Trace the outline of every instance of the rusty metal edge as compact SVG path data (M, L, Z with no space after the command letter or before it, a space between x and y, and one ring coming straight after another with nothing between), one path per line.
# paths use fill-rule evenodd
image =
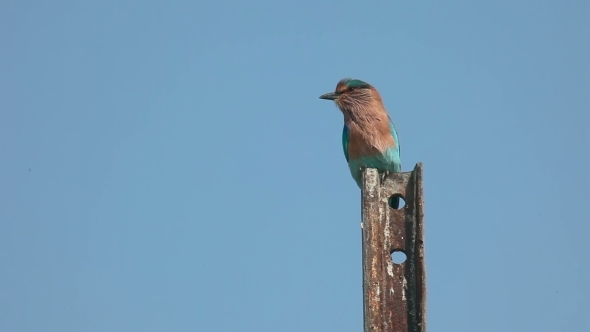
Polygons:
M416 298L419 309L418 313L417 322L419 324L418 331L421 332L426 332L426 306L427 292L426 277L425 254L424 227L424 209L423 186L423 164L420 162L416 164L413 174L415 183L414 187L416 191L414 194L416 231L415 238L416 260L416 275L418 284Z
M371 212L375 213L374 209L369 208L370 205L376 205L380 194L380 189L378 185L378 170L369 168L362 171L361 177L363 185L361 192L361 234L362 240L361 244L362 254L362 262L363 304L363 331L370 331L370 327L373 322L372 322L369 305L369 292L370 288L369 279L367 273L369 270L367 266L367 251L370 250L369 244L365 243L365 238L368 234L370 227L374 227L374 225L369 225L365 223L371 218ZM365 188L368 192L363 192Z
M407 205L404 212L406 240L406 275L408 296L406 301L408 323L407 332L426 332L426 287L425 264L424 236L423 189L423 174L422 163L417 163L413 171L411 172L409 180L406 184Z

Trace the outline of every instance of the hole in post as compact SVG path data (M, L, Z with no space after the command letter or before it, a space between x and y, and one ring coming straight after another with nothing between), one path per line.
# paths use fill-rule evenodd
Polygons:
M405 206L405 202L403 198L400 194L395 194L391 196L388 201L389 202L389 206L394 209L403 209Z
M396 264L401 264L405 262L407 258L405 253L403 251L399 250L394 250L391 254L392 261Z

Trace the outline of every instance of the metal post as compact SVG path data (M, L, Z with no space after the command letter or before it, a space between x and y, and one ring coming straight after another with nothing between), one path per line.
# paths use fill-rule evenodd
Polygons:
M422 164L418 162L412 172L391 173L381 184L381 177L375 168L363 170L362 207L362 238L364 326L364 332L425 332L426 281L425 276L423 222L423 207ZM395 210L388 206L388 199L394 195L402 197L406 204L403 208ZM396 251L402 251L406 256L406 260L399 264L394 263L391 256Z

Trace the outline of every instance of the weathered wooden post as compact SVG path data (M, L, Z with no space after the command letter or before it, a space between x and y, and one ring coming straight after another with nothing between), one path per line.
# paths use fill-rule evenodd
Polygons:
M425 332L426 287L424 253L422 164L418 163L412 172L393 173L381 183L381 177L375 169L367 169L363 170L362 207L362 238L364 325L364 332ZM388 199L392 196L402 197L406 205L396 211L388 206ZM404 262L397 264L392 259L393 252L403 252L407 258Z

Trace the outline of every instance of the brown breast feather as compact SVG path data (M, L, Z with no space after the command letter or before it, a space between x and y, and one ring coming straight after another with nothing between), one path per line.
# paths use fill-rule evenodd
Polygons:
M348 118L347 124L349 128L349 140L348 151L349 159L357 159L364 156L372 156L384 153L387 148L395 146L396 142L391 134L389 124L389 119L384 109L379 117L374 115L370 116L365 116L359 121L354 121Z

